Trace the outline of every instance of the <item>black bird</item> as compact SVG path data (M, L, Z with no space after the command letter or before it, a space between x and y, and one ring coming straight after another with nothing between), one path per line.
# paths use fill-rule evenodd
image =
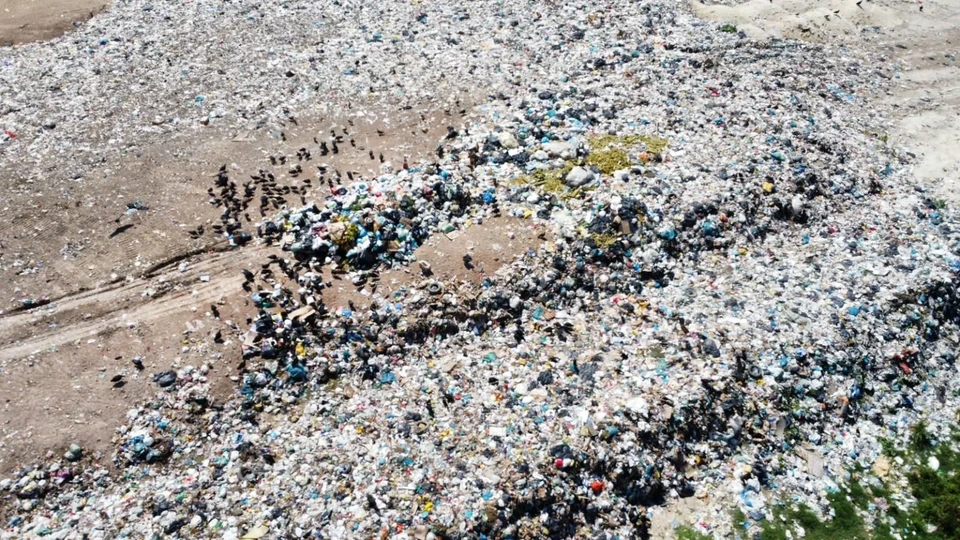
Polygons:
M112 238L134 227L134 224L127 224L116 228L109 236L109 238Z
M243 269L241 270L244 276L246 282L252 282L254 279L254 274L248 270L247 269Z
M332 144L332 151L334 155L338 154L339 153L339 149L337 144L335 140Z
M370 150L369 153L369 158L372 160L376 159L375 158L374 154L372 150Z
M112 376L110 383L116 383L122 380L124 376L125 375L119 374Z
M136 357L132 359L132 362L134 366L138 371L142 371L144 368L143 362L141 358L137 357Z
M381 137L385 135L385 132L381 130L376 130L376 131L379 137Z
M379 159L380 163L384 163L385 159L384 160L384 156L382 152L380 152L379 155Z
M327 143L325 141L320 143L321 156L325 156L329 154L329 150L327 146Z
M355 141L352 137L349 141L351 147L356 147Z
M220 313L216 305L212 304L211 303L210 309L213 315L216 319L220 319Z

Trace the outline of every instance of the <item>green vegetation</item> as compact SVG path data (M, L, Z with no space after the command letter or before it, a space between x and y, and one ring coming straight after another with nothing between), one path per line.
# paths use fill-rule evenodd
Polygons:
M949 442L945 441L935 447L931 446L918 453L922 464L908 475L909 484L917 503L913 510L927 523L938 528L931 538L960 538L960 453L949 447ZM939 470L934 470L927 465L929 457L936 457L939 462ZM952 438L954 443L960 443L960 434L955 433Z
M607 135L595 136L589 140L591 151L586 160L587 164L595 167L605 174L610 174L615 171L630 167L631 163L627 149L643 144L645 153L652 155L662 154L670 142L666 139L654 136L640 135L627 135L621 136ZM642 154L640 159L646 159Z
M604 249L608 248L620 239L617 235L609 233L605 233L603 234L591 234L591 238L596 245L600 248Z
M737 28L735 25L727 23L719 27L720 32L731 33L735 33L737 32Z
M793 528L793 524L801 525L805 532L805 538L809 540L835 540L840 539L849 540L870 538L863 521L852 502L842 493L833 493L827 497L836 515L832 520L821 521L813 511L805 505L786 507L775 512L775 520L763 522L760 536L762 540L784 540L788 539L787 530Z
M903 454L896 446L895 442L889 439L881 438L879 441L883 454L891 458L897 457Z
M643 143L646 152L653 154L659 154L663 152L669 144L669 140L664 138L646 135L624 135L620 136L610 135L602 135L591 138L589 142L592 149L601 149L614 146L617 146L622 148L636 146Z
M563 182L565 178L575 165L574 161L566 161L563 167L555 169L539 169L530 174L519 177L513 181L518 185L530 185L535 186L547 193L556 195L562 199L579 198L589 189L587 186L572 189Z
M929 432L928 426L926 421L922 419L912 428L909 443L909 448L915 453L920 454L927 452L933 448L934 444L933 440Z
M359 227L354 223L349 223L340 235L334 235L331 239L337 246L340 250L347 251L355 246L360 232Z
M738 526L735 529L747 521L747 517L744 513L740 508L736 508L732 514L733 522Z
M793 531L797 525L804 529L806 540L872 539L879 540L892 540L898 537L906 539L943 540L960 538L960 452L950 446L960 443L960 430L955 431L951 439L937 442L930 432L926 421L921 421L912 429L906 450L898 449L892 441L881 439L884 454L893 458L900 457L910 465L905 477L915 504L901 507L889 487L865 471L858 471L853 474L845 490L826 496L835 516L832 520L820 521L812 509L804 505L783 506L774 511L774 520L760 523L762 540L786 540L788 531ZM935 470L929 466L931 456L939 461L939 468ZM872 504L886 508L885 512L870 509Z
M677 540L710 540L711 537L700 533L690 527L685 525L681 525L674 530Z
M631 163L627 154L624 150L617 148L606 148L591 151L586 161L587 164L595 167L605 174L611 174L615 171L630 167Z

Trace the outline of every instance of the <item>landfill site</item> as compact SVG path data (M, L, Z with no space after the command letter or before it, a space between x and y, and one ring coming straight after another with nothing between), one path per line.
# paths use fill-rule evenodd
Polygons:
M469 0L2 0L0 9L0 539L743 539L960 539L960 3L953 0Z

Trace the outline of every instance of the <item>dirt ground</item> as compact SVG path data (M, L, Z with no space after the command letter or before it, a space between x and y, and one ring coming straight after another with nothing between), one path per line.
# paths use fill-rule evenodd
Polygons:
M356 120L349 129L356 146L344 144L337 156L320 157L313 138L347 126L349 119L301 119L284 130L286 141L249 133L227 138L219 132L146 148L137 159L109 165L110 174L86 176L70 185L56 182L41 187L10 174L0 176L0 190L8 194L3 211L16 217L0 229L0 263L16 271L0 283L0 469L5 471L50 450L59 452L75 441L97 458L109 458L111 437L128 410L156 388L151 381L152 374L180 366L210 364L209 382L220 400L233 392L240 347L236 338L216 345L210 337L219 330L227 337L248 329L247 317L254 311L242 289L242 269L256 271L273 248L258 246L230 249L224 238L210 231L222 210L209 203L216 170L226 163L231 178L241 183L261 169L275 173L278 185L302 188L306 201L322 200L330 189L315 179L316 166L370 175L380 168L379 154L399 167L405 156L412 162L432 152L447 127L463 120L441 111L382 111L374 122ZM431 262L434 277L451 283L462 278L476 282L546 236L525 222L503 218L474 225L454 236L438 235L417 251L417 258ZM324 294L323 302L332 309L350 302L368 303L371 291L356 288L347 280L333 279L334 287ZM381 273L379 294L423 280L418 266ZM297 179L289 173L298 148L310 148L314 155ZM245 228L253 233L261 214L251 206ZM268 156L289 156L287 165L272 165ZM463 254L471 253L475 269L464 269ZM125 386L114 389L111 378L124 374ZM139 373L130 361L142 356L145 369ZM196 239L188 233L201 224L206 231ZM298 195L287 198L291 205L301 205ZM221 318L215 319L210 306L216 305ZM51 177L60 171L51 163Z
M81 23L91 18L109 3L103 0L4 0L0 5L0 47L54 38L72 29L75 23Z

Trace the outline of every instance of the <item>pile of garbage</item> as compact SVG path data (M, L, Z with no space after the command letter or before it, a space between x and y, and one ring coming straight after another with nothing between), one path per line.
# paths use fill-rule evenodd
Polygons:
M400 168L386 162L378 175L317 191L308 205L285 207L259 225L258 240L285 250L244 283L252 305L237 396L225 405L208 399L203 368L157 374L158 396L151 405L133 410L117 434L119 476L79 469L53 487L60 465L25 469L0 487L16 499L3 538L42 532L96 538L162 535L196 538L490 538L649 537L655 509L681 497L705 500L697 531L721 535L770 519L769 494L777 490L817 502L843 481L845 469L871 467L881 454L881 440L904 440L921 417L942 437L957 420L957 346L960 334L960 215L910 181L910 156L886 144L865 91L887 81L855 60L791 41L752 42L697 21L672 4L613 2L601 13L576 4L506 14L489 2L437 24L429 7L421 24L455 42L503 27L516 29L498 46L528 49L528 65L502 65L504 82L439 142L435 158ZM500 215L543 227L552 234L476 284L438 279L416 250L437 235L458 232ZM332 306L323 303L330 269L368 293L368 305ZM379 271L405 265L418 275L412 284L385 296L374 287ZM730 524L729 508L743 510L749 525Z

